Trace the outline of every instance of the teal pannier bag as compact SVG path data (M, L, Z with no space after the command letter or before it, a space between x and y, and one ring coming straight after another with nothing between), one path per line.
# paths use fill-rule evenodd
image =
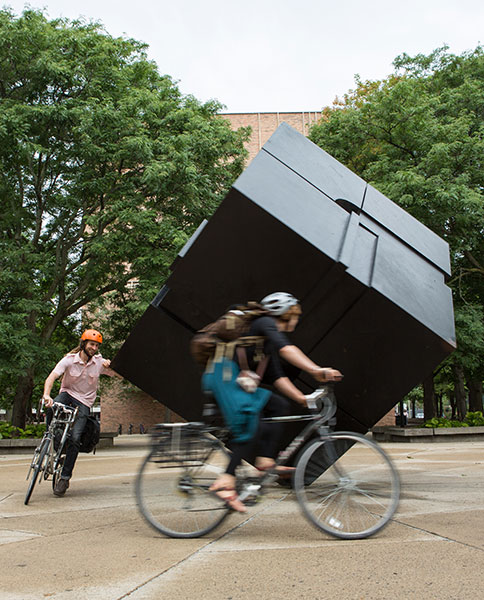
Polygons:
M226 423L233 435L236 442L247 442L255 436L258 426L259 414L269 399L271 391L258 387L254 393L245 392L236 381L238 375L240 371L238 366L233 360L223 359L218 362L213 361L209 369L202 375L202 389L213 394L222 413Z

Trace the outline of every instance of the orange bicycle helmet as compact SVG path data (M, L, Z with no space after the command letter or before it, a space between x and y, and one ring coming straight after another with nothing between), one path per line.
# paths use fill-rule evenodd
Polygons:
M102 343L103 339L101 333L95 330L91 329L86 329L83 333L81 337L81 340L86 341L91 340L89 341L94 341L100 344Z

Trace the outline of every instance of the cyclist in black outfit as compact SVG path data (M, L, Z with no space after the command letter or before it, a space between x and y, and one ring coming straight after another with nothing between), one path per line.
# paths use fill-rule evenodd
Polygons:
M264 354L270 357L263 378L263 383L270 385L279 393L271 393L263 409L263 416L269 417L286 415L292 413L291 400L306 407L306 397L292 382L284 370L282 360L298 370L305 371L318 381L339 381L342 377L340 372L332 368L324 368L317 365L284 335L295 330L301 313L301 308L296 298L289 293L277 292L265 297L260 303L270 315L258 317L252 322L248 335L265 337ZM257 454L255 465L261 472L270 469L274 464L278 449L281 428L270 424L261 424L257 435L247 442L231 442L232 456L225 473L220 476L211 487L212 491L225 501L234 511L245 512L246 508L238 498L235 489L235 470L243 459L251 459ZM247 359L249 369L255 370L254 349L248 348ZM280 468L288 471L290 467Z

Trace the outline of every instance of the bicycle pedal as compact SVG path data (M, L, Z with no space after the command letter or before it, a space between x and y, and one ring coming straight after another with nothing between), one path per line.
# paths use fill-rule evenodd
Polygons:
M260 502L261 498L260 496L253 496L249 497L243 502L245 506L250 507L254 506L258 503Z
M249 478L243 481L242 485L240 487L238 486L237 490L244 504L248 506L252 506L256 504L261 498L262 492L262 488L260 484L260 478Z
M261 477L253 476L255 477L248 477L244 479L243 484L244 488L246 488L249 486L257 486L258 488L262 487L260 485Z

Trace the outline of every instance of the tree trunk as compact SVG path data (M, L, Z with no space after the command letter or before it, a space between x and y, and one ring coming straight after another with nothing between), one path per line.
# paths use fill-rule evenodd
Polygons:
M25 375L21 376L18 381L17 387L13 403L12 423L15 427L25 428L27 417L30 412L31 404L31 400L34 383L34 376L33 369L28 369Z
M469 392L469 411L473 412L478 411L484 412L483 407L483 381L469 380L468 379L467 384Z
M437 394L437 398L438 416L441 417L446 415L444 415L443 404L443 395L444 394L441 393Z
M454 392L450 392L449 395L449 400L451 408L451 418L452 420L456 419L456 405L455 394Z
M453 364L454 382L454 386L456 403L457 415L457 419L461 421L464 419L467 412L465 384L464 371L461 365L457 364Z
M426 379L422 383L423 387L424 397L424 416L425 420L427 420L436 417L437 410L436 403L434 387L433 374Z

